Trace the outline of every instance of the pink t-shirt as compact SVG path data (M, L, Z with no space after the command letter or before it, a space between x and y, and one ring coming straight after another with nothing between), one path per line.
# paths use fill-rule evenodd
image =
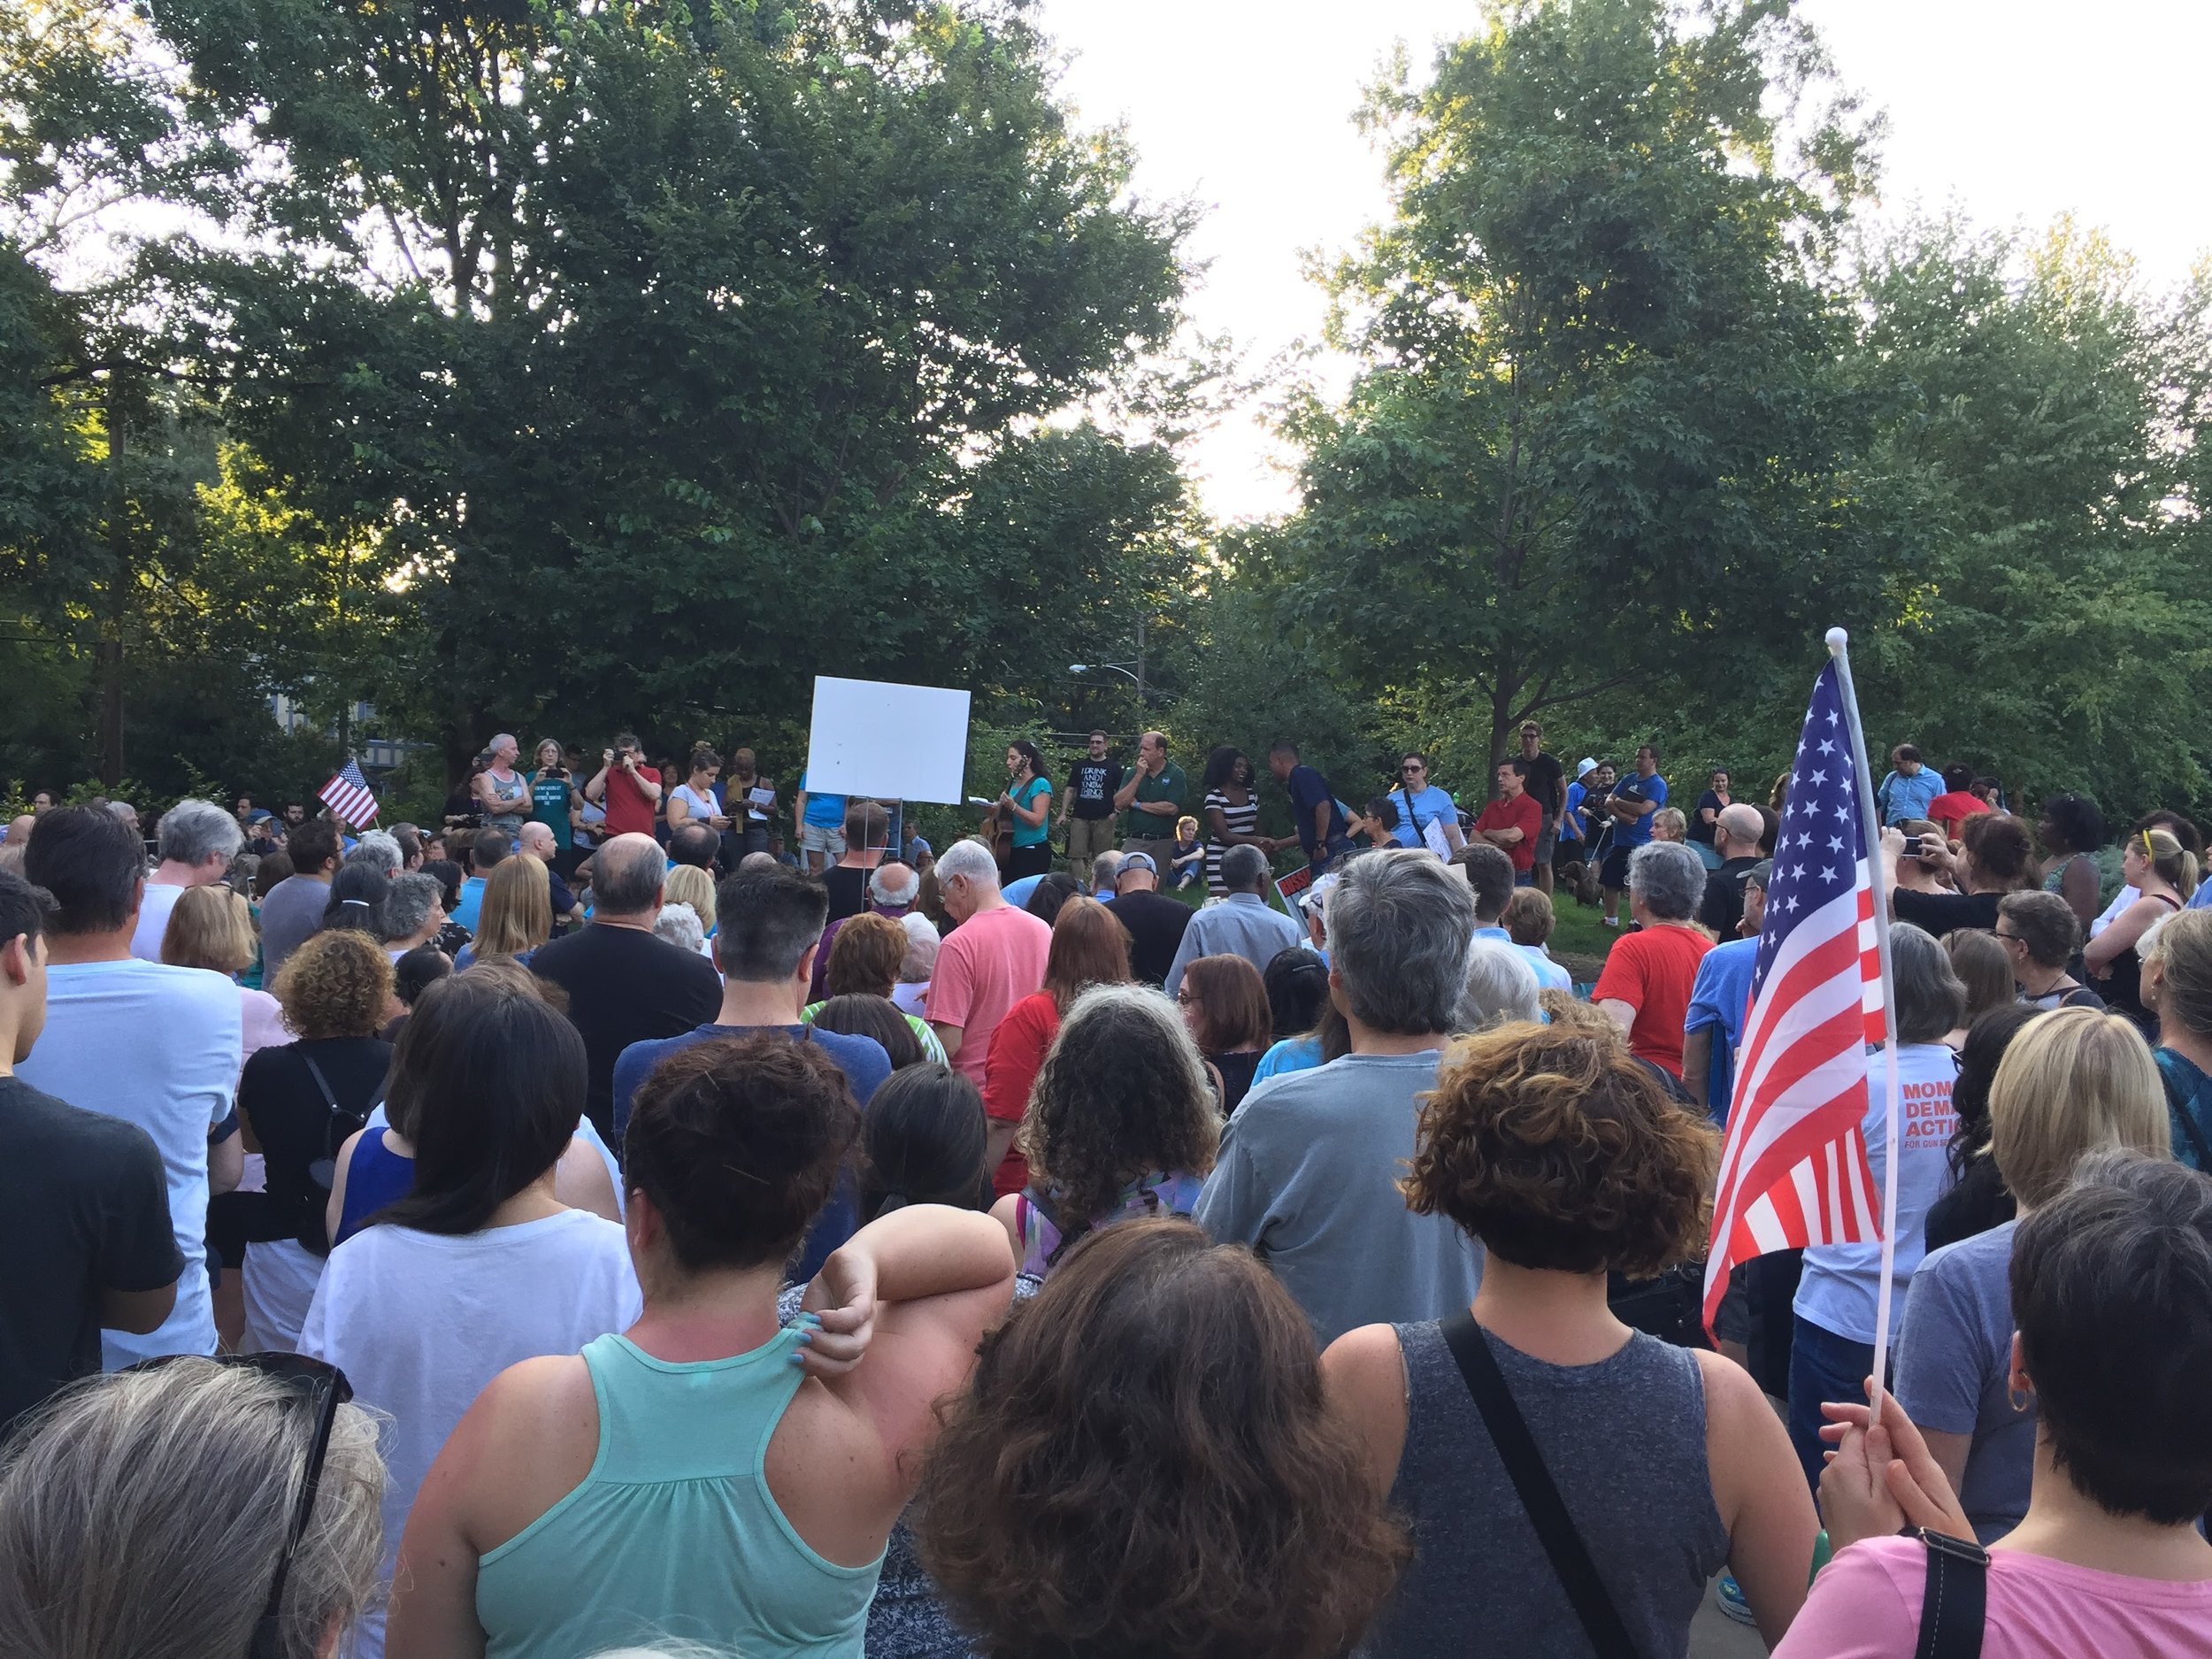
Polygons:
M2133 1659L2212 1654L2212 1580L2175 1584L2108 1573L2000 1548L1991 1554L1983 1659ZM1886 1537L1852 1544L1823 1571L1772 1659L1911 1659L1916 1647L1926 1570L1925 1548L1911 1538Z
M1041 919L1009 904L972 914L943 939L927 998L926 1017L931 1023L960 1028L963 1038L953 1064L981 1088L992 1038L996 1027L1015 1002L1041 988L1051 938L1051 928Z

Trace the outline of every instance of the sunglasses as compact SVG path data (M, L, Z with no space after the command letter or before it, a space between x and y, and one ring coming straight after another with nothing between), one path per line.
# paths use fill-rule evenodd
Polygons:
M339 1405L350 1402L354 1392L341 1370L301 1354L264 1353L209 1356L166 1356L138 1363L127 1369L134 1372L152 1371L183 1358L204 1358L217 1365L250 1371L283 1386L305 1407L313 1434L304 1477L275 1575L249 1646L248 1659L283 1659L281 1607L289 1572L312 1516Z
M1425 772L1425 767L1419 764L1407 764L1401 767L1402 773L1415 773Z

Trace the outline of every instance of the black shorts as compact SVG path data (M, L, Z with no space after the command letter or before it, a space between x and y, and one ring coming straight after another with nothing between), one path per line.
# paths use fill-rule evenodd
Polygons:
M1628 869L1630 859L1635 849L1627 845L1615 844L1605 856L1601 869L1601 885L1605 888L1617 891L1625 890L1628 885Z

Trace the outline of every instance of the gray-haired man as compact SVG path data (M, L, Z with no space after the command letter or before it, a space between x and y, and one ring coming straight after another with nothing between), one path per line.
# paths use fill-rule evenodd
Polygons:
M1309 1315L1320 1344L1364 1323L1433 1320L1471 1304L1481 1276L1476 1248L1449 1219L1409 1212L1395 1184L1413 1150L1419 1095L1433 1087L1440 1053L1450 1039L1463 990L1475 906L1466 881L1424 850L1374 851L1345 862L1327 904L1331 995L1349 1025L1351 1052L1328 1065L1272 1078L1248 1094L1225 1131L1218 1159L1194 1215L1217 1240L1253 1246Z

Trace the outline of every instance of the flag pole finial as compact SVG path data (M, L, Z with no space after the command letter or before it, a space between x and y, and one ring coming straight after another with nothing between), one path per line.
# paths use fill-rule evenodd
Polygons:
M1825 634L1825 642L1832 654L1839 653L1847 647L1848 640L1847 631L1839 626L1831 628Z

